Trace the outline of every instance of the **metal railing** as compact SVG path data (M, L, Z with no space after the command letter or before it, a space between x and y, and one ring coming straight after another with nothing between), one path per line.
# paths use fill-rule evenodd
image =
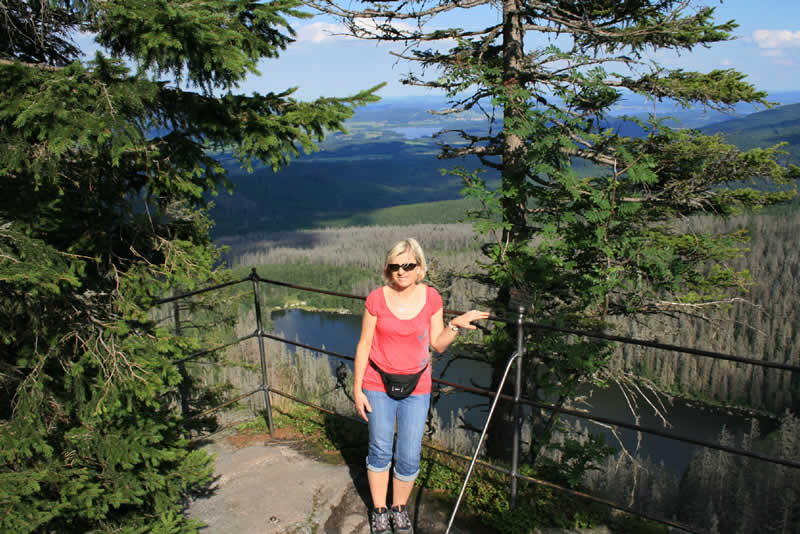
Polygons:
M556 484L519 473L519 452L521 423L520 408L525 405L558 414L562 414L628 429L791 468L800 468L800 462L687 436L681 436L664 430L588 413L522 397L522 365L525 355L524 341L526 329L554 332L659 349L673 352L731 361L796 373L800 373L800 366L761 360L734 355L597 332L576 330L523 320L525 309L520 307L514 320L490 315L492 321L515 324L517 333L517 350L510 356L497 391L460 384L433 377L434 383L492 399L491 409L474 454L469 458L427 442L423 446L471 463L447 526L450 530L475 464L509 476L510 505L514 508L518 492L517 481L522 480L590 501L691 533L707 534L695 527L639 511L627 506ZM270 393L275 394L325 413L361 423L360 419L330 410L280 390L269 384L264 338L345 360L354 361L354 357L273 335L264 331L259 288L261 283L351 299L365 300L365 297L262 278L254 267L248 277L176 295L156 301L157 305L176 303L173 314L176 333L181 334L181 317L177 304L180 300L251 281L256 324L254 332L224 344L196 352L175 361L183 378L187 377L184 365L188 362L255 338L258 343L261 384L256 388L199 413L191 413L185 389L179 388L182 410L187 419L203 417L261 392L264 397L269 433L274 431ZM500 400L513 403L514 432L510 470L478 459L488 426L496 406ZM513 396L501 393L513 363L516 367ZM445 315L458 315L462 312L445 308Z

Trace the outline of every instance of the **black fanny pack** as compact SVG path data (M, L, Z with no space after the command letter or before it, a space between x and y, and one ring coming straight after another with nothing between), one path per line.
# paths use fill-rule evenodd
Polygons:
M417 373L411 374L396 374L386 373L375 364L371 359L370 364L381 376L387 393L390 397L396 400L400 400L409 396L415 388L421 376L427 368L427 364L422 370Z

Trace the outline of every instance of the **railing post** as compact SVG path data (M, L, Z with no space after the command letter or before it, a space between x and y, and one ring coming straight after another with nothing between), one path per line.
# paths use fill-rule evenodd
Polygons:
M252 268L250 277L253 287L255 312L256 316L256 330L259 352L262 377L262 381L261 388L264 393L268 427L270 434L273 434L273 423L269 390L270 388L268 382L263 335L264 334L259 291L259 279L256 268Z
M181 377L181 382L178 388L181 406L181 412L184 417L188 417L190 408L188 398L190 391L189 377L183 361L178 364L178 370ZM175 300L173 304L173 313L175 336L182 336L182 328L180 310L180 300ZM174 296L178 295L177 288L174 292Z
M520 402L522 387L522 365L524 353L524 334L523 321L525 308L521 305L518 309L517 332L517 354L519 355L516 362L515 386L513 412L514 426L512 452L511 484L510 493L510 508L514 509L516 505L517 495L517 482L519 459L521 432Z

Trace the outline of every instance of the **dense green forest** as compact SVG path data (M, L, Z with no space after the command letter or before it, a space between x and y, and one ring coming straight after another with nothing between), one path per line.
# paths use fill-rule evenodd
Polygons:
M300 145L310 150L325 134L340 130L355 108L378 99L375 87L349 97L302 102L291 96L294 88L277 93L238 95L232 92L266 60L277 58L294 39L287 19L299 16L299 1L241 2L206 0L201 2L45 1L9 0L0 3L0 445L0 532L26 533L149 532L194 533L203 525L183 514L191 494L208 491L214 477L214 455L189 444L190 430L211 429L217 424L199 413L219 400L211 389L194 388L179 361L194 352L200 342L211 341L217 327L204 328L190 321L170 332L154 316L154 307L163 296L219 281L218 250L210 235L206 201L216 191L230 186L218 157L224 146L245 166L255 159L280 169ZM193 312L223 317L229 306L217 301L194 306ZM89 58L75 41L78 36L93 48Z
M298 228L387 223L380 210L396 206L460 199L463 185L459 177L442 175L441 168L453 166L437 159L438 143L457 141L452 133L444 133L433 139L433 134L450 129L472 130L484 123L481 114L475 113L455 118L443 118L427 113L432 100L405 99L366 107L346 124L347 133L335 133L321 143L319 151L301 156L285 169L274 173L269 166L254 163L252 174L233 160L222 158L235 188L232 195L215 196L211 216L215 223L213 232L216 237L252 232L293 230ZM477 164L464 162L465 168L474 169ZM440 217L429 222L442 222ZM450 223L456 214L451 211Z

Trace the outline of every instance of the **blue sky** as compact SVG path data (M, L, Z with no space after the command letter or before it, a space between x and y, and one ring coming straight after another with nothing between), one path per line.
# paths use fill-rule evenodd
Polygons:
M330 34L343 31L333 19L318 16L311 19L294 21L293 26L297 32L297 41L288 48L279 59L263 61L260 65L261 76L252 76L239 88L243 93L277 91L298 86L297 97L308 99L324 96L344 96L383 82L389 83L379 94L383 96L432 95L439 93L422 88L402 86L398 80L411 68L409 64L390 55L389 50L402 51L398 45L378 44ZM709 49L701 48L680 55L659 53L650 58L667 67L706 71L718 68L734 68L747 75L747 79L757 87L771 92L800 90L800 0L714 0L701 3L716 7L716 17L719 22L735 19L740 26L734 32L735 40L718 44ZM499 17L497 11L465 10L446 19L433 19L436 27L455 25L462 27L484 27L497 21ZM527 34L526 43L535 43L539 35Z

